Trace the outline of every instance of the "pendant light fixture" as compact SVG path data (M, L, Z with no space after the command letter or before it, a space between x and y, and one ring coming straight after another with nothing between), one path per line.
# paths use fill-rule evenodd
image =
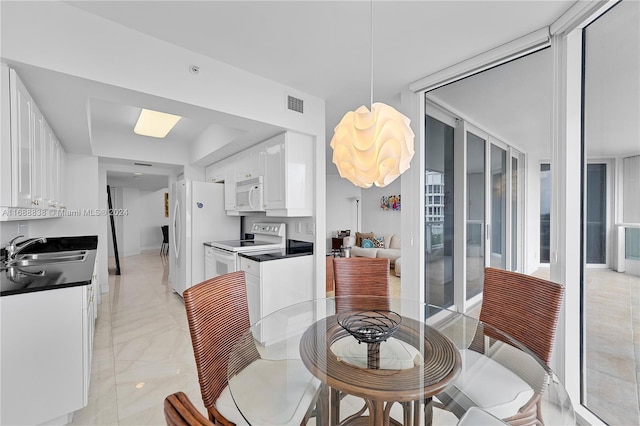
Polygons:
M373 0L370 4L371 10L371 88L370 109L363 105L354 111L347 112L335 128L330 145L333 150L333 162L336 166L341 177L347 179L357 186L367 189L373 185L383 187L389 184L410 167L410 162L414 154L414 133L410 127L410 120L391 106L378 102L373 104Z

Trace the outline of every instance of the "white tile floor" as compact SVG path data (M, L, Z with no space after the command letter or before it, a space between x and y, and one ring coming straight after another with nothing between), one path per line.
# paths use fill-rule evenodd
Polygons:
M168 280L167 258L159 255L157 251L149 251L142 254L121 259L122 276L109 275L110 292L103 295L98 311L89 398L89 404L74 415L73 425L165 425L162 406L164 398L169 394L180 390L185 392L204 414L183 302L179 296L171 291Z

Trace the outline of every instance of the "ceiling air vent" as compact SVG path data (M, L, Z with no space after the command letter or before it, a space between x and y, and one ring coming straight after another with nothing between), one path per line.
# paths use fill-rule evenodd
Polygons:
M303 100L298 98L296 98L288 94L287 99L287 109L293 111L300 112L298 113L303 113Z
M134 162L134 165L141 166L151 167L152 165L153 164L142 163Z

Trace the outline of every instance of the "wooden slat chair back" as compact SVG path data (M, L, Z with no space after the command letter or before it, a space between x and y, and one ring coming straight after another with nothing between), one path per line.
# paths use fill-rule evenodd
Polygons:
M209 419L217 423L232 424L216 410L215 402L227 385L227 364L233 345L250 326L244 270L238 271L210 279L185 290L183 295L203 402L208 411ZM259 358L258 350L254 347L247 351L247 365Z
M177 392L166 397L164 401L164 413L167 426L213 426L213 423L198 411L186 394L182 392Z
M389 302L385 299L366 299L371 296L378 296L389 297L390 293L389 268L389 259L381 258L373 258L356 257L352 258L333 258L336 305L337 312L341 312L356 309L389 309ZM349 299L340 299L349 295Z
M492 326L512 337L538 356L544 363L549 364L553 347L561 307L564 293L564 287L556 283L529 275L488 267L485 271L483 298L479 320Z

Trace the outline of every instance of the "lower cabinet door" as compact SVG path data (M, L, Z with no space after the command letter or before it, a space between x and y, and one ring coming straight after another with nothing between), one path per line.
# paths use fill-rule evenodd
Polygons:
M6 425L27 424L35 425L58 419L83 407L83 287L64 288L1 297L0 323L2 339L0 373L1 399L0 424Z

